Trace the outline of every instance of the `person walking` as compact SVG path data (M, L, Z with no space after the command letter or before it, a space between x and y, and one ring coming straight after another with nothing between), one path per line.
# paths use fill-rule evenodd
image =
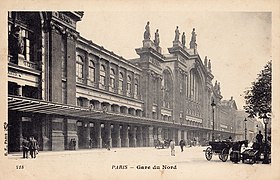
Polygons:
M175 156L175 143L172 139L170 142L171 154L171 156Z
M256 137L257 143L262 144L263 136L261 133L261 131L258 132L260 133L256 135Z
M30 138L29 146L31 158L36 158L36 156L37 152L36 154L37 148L38 146L37 141L32 135Z
M185 149L183 149L185 145L186 145L184 140L182 139L179 143L179 144L181 148L181 152L185 151L183 150Z
M23 154L23 158L29 159L28 158L29 144L29 142L26 137L23 137L22 146Z

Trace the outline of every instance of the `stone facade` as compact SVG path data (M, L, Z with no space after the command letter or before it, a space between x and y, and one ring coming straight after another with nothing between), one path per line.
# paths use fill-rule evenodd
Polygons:
M211 139L213 124L213 117L211 103L213 99L217 107L214 110L214 133L216 139L235 137L236 129L236 123L235 112L237 108L233 99L228 101L222 100L219 83L211 84L214 77L211 70L211 61L206 57L202 61L197 51L196 34L194 28L189 48L177 38L168 50L169 54L163 54L158 41L153 41L148 38L143 40L143 46L136 49L138 58L128 60L97 44L80 36L76 29L76 23L82 20L83 12L8 12L9 36L13 34L13 30L18 26L25 44L24 51L16 55L9 53L8 60L9 120L9 151L21 151L21 142L23 137L33 136L38 140L41 150L62 150L111 147L153 147L156 139L174 139L177 144L182 138L191 143L195 138L199 143ZM76 148L72 147L74 138L76 142Z

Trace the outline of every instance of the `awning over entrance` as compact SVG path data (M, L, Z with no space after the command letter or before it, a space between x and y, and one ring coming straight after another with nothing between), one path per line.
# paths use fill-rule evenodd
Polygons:
M15 96L8 96L8 109L12 111L16 111L25 112L45 114L62 116L71 118L88 119L119 122L135 124L151 125L155 125L165 127L186 128L190 130L197 130L212 131L208 128L202 127L177 123L170 121L166 121L130 115L128 114L123 114L111 112L106 112L83 107L74 106L72 105L68 105L40 100L23 97Z

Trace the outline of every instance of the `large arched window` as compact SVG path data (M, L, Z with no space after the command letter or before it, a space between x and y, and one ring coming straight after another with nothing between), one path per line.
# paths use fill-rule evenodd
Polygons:
M139 93L139 86L138 79L135 79L134 86L134 93L135 97L138 97Z
M131 94L131 78L129 74L127 77L127 95L130 96Z
M114 91L115 87L115 73L114 69L111 69L110 72L110 91Z
M84 62L81 56L78 55L77 57L76 64L76 76L79 78L83 78L83 68Z
M106 70L104 65L101 65L100 68L100 88L104 88L103 89L105 88L105 84Z
M90 81L94 82L95 80L95 65L93 61L91 60L89 63L89 77Z
M123 91L123 74L121 71L119 74L119 93L120 95Z

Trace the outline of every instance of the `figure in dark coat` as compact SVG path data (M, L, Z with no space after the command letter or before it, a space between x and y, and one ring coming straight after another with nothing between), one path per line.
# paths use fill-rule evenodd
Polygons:
M36 158L36 152L38 145L37 140L32 136L31 135L29 143L29 147L31 158Z
M29 141L25 138L27 137L24 137L22 143L23 157L23 158L27 158L28 159L29 144Z
M181 152L185 151L183 150L185 149L183 149L185 145L186 145L184 140L181 140L179 143L179 144L181 148Z

